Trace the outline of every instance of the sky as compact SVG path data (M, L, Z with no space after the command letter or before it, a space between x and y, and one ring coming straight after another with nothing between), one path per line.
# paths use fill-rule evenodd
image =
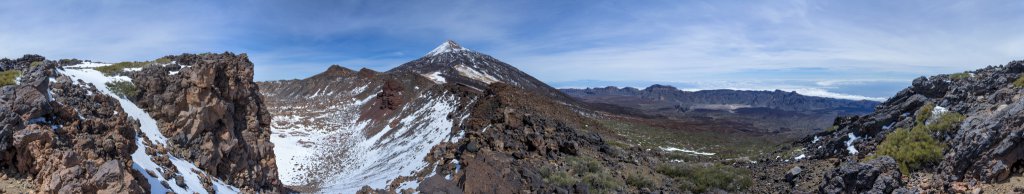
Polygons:
M810 95L855 99L883 100L908 85L915 77L958 72L1024 59L1024 0L1000 1L828 1L779 0L759 1L658 1L613 1L609 0L523 1L202 1L16 1L0 0L0 57L14 58L31 52L52 58L75 58L111 62L153 59L172 54L228 51L247 54L256 65L255 77L259 81L304 78L325 70L331 64L384 71L420 57L445 40L454 40L467 48L494 56L556 87L646 86L652 84L667 84L689 90L709 89L786 90Z

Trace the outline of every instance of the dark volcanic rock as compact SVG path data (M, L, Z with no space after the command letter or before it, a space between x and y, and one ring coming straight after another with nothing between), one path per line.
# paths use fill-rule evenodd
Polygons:
M903 185L898 167L894 159L887 156L883 156L864 163L845 163L831 173L825 176L825 184L821 187L820 191L824 193L874 193L881 194L890 193Z
M941 143L944 148L939 161L922 164L918 170L910 172L908 185L898 184L902 191L940 192L954 192L949 183L992 183L1004 181L1013 176L1020 176L1019 171L1024 165L1024 96L1024 88L1013 85L1014 81L1022 77L1021 61L1014 61L1002 66L992 66L954 76L941 75L915 79L912 86L900 92L882 104L871 114L836 119L836 131L819 133L798 142L797 145L802 146L812 162L830 158L844 160L844 168L867 157L876 156L875 149L890 133L899 128L911 129L918 125L935 122L938 116L922 117L924 123L919 123L916 118L928 113L917 111L928 103L936 106L932 113L946 111L961 114L966 118L960 123L954 123L948 130L932 132L930 136ZM828 183L821 188L826 191L865 191L866 183L840 183L847 172L838 171L823 177ZM871 164L857 164L852 167L867 165L876 166ZM852 141L850 136L858 138Z
M169 138L172 145L171 152L186 159L196 162L199 167L224 181L248 191L257 190L267 192L280 192L282 187L278 178L274 155L270 141L270 116L264 106L256 85L253 81L253 65L245 54L237 55L226 53L197 55L189 54L167 57L183 67L178 74L173 75L166 73L173 67L150 66L136 73L130 74L134 83L138 87L139 95L134 100L158 121L162 133Z

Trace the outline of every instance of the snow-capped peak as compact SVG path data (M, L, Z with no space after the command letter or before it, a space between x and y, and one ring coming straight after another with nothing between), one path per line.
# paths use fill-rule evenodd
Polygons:
M460 51L469 51L471 50L462 47L457 43L451 40L448 40L443 43L434 49L430 52L425 55L428 56L432 56L444 53Z

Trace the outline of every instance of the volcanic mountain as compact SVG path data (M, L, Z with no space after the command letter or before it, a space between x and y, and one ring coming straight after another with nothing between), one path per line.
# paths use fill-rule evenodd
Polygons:
M357 192L396 191L492 193L594 191L638 192L641 188L620 186L627 176L643 176L646 180L669 181L666 176L653 174L653 162L646 152L630 151L607 145L596 132L604 131L598 122L585 116L569 103L572 99L517 69L490 56L466 49L448 40L423 57L386 72L363 69L356 71L333 65L327 71L305 79L259 82L261 92L272 115L272 140L275 144L282 181L289 187L301 192ZM615 184L599 184L595 182L577 182L581 178L563 177L576 182L555 184L545 181L552 172L564 177L567 172L579 177L586 176ZM576 161L595 166L587 171L573 171L570 163L552 161ZM678 188L658 186L647 189L674 191Z
M571 99L557 90L518 69L491 56L464 48L454 41L448 40L443 43L419 59L408 62L388 71L390 73L413 73L425 76L438 83L453 82L477 88L485 88L490 83L500 82L538 94L548 96L558 100L568 101Z

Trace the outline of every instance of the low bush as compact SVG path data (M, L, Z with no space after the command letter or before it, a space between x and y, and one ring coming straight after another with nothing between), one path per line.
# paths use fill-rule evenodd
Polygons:
M718 164L707 166L703 166L684 164L668 164L657 167L657 172L674 178L681 190L687 190L696 193L702 193L710 191L714 189L719 189L731 192L736 192L745 190L754 183L750 178L751 174L749 170Z
M574 175L572 175L567 172L563 171L556 171L548 173L544 176L544 181L547 183L556 185L561 186L571 186L577 184L580 180Z
M1016 87L1020 88L1024 87L1024 75L1021 75L1018 79L1013 82L1013 85Z
M173 61L169 58L164 57L157 59L154 61L159 64L168 64L172 62Z
M947 112L942 114L934 121L925 126L929 133L941 132L943 133L953 131L958 125L964 121L966 117L964 115L954 112Z
M949 77L954 80L959 80L963 79L968 78L971 76L969 73L965 72L960 72L962 73L956 73L952 74L951 73Z
M126 68L140 68L153 63L148 61L140 62L135 61L131 62L121 62L110 65L95 68L95 70L99 71L107 76L111 76L122 72Z
M935 107L934 103L928 102L926 104L919 108L919 109L915 114L915 121L916 125L923 125L928 118L930 118Z
M583 176L583 182L587 183L596 193L613 193L614 190L623 186L622 181L612 176L607 172L600 173L585 173Z
M566 161L573 169L577 174L590 173L598 173L604 171L603 166L600 162L593 158L585 157L567 157Z
M16 79L21 75L21 72L17 70L7 70L9 71L4 71L0 72L0 86L14 85L16 83Z
M137 88L129 81L123 81L117 80L119 81L113 81L106 83L107 86L110 91L122 98L128 98L135 97L138 93Z
M653 186L653 181L643 176L635 174L631 175L626 176L626 184L634 187L641 188L648 188L652 186Z
M30 67L34 67L33 68L37 66L41 65L45 62L41 61L35 61L30 63Z
M876 148L876 156L880 156L884 155L892 157L896 160L899 165L900 171L904 174L908 174L912 171L920 169L927 165L936 163L940 161L944 147L941 143L933 138L930 134L923 130L915 129L908 130L904 128L900 128L888 134L881 144Z

